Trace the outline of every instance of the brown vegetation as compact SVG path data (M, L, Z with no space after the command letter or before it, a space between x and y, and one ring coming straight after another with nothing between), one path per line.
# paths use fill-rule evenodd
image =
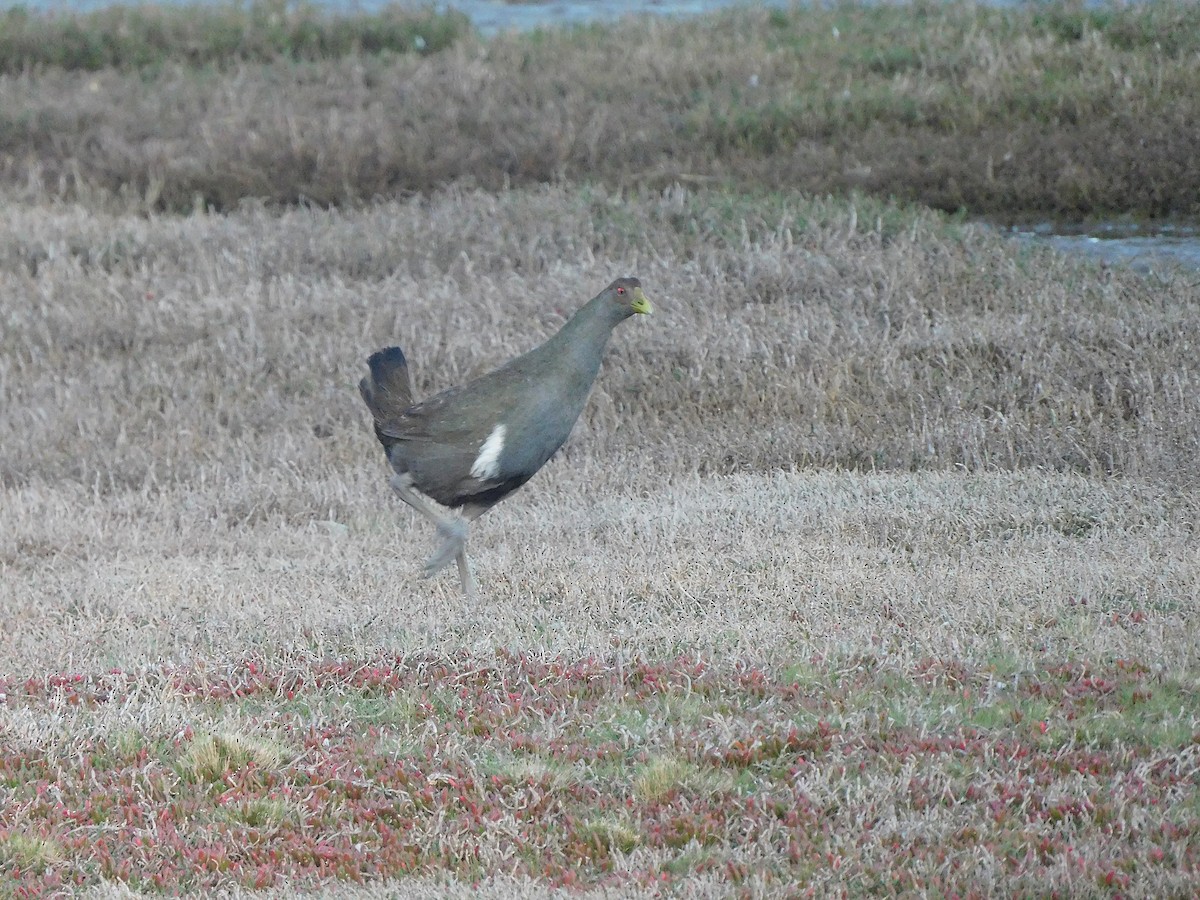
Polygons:
M850 203L686 190L625 194L566 187L523 193L450 192L354 214L249 210L228 218L145 219L61 208L13 208L6 220L6 424L17 437L0 449L0 479L12 486L47 477L120 488L193 480L244 445L254 465L334 446L357 468L363 413L352 392L365 353L397 337L414 360L419 394L447 386L529 347L613 273L637 271L663 298L663 313L615 341L607 380L588 414L592 432L581 444L600 458L648 451L664 473L732 474L818 465L871 471L1038 469L1191 483L1200 428L1200 396L1191 364L1200 325L1194 284L1183 274L1159 280L1064 261L1053 253L861 198ZM80 453L80 438L105 452Z
M914 13L885 4L785 11L741 10L699 20L633 20L614 26L477 40L443 24L432 55L374 53L366 36L344 41L336 24L257 31L242 42L208 51L200 68L188 56L195 41L165 46L155 64L84 71L40 63L0 79L0 181L77 198L96 190L161 210L232 209L245 197L334 205L423 192L464 178L483 187L584 178L625 185L709 179L822 193L858 190L991 217L1196 216L1200 185L1196 156L1200 69L1194 35L1200 32L1194 3L1158 3L1084 12L1071 4L994 9L982 4L921 4ZM258 63L276 53L305 63ZM102 38L114 29L89 21ZM412 23L390 24L407 36ZM206 26L184 22L202 37Z

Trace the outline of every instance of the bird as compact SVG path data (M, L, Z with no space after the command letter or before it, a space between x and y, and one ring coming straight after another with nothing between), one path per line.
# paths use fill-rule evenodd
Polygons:
M397 496L434 525L442 543L424 566L428 578L456 559L463 593L473 606L479 597L466 552L470 523L522 486L562 447L581 413L600 368L604 350L615 327L634 314L649 314L654 310L637 277L618 278L573 314L557 333L538 346L489 373L420 402L414 400L406 357L399 346L390 346L371 354L367 361L369 372L358 384L392 471L389 484Z

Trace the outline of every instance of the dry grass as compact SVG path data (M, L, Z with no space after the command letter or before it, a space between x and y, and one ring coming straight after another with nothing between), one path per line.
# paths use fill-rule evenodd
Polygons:
M150 492L239 469L269 469L275 491L319 468L360 466L366 440L354 391L364 352L395 339L412 353L421 395L485 370L546 335L615 271L637 271L662 294L664 310L652 325L623 330L578 442L601 459L649 452L664 473L735 473L814 465L885 471L1031 469L1192 481L1197 443L1196 287L1185 273L1152 280L1069 261L925 215L859 199L856 204L681 190L623 195L566 187L523 193L446 192L429 201L381 205L360 214L248 210L231 218L162 219L15 206L4 225L9 312L4 334L6 421L17 438L0 449L0 479L9 484L64 477L93 489L136 488ZM222 518L236 522L275 511L225 495Z
M594 652L622 633L638 647L685 642L765 656L851 628L855 642L872 630L885 600L961 597L948 619L961 652L980 652L1009 618L1015 633L1039 605L1090 597L1183 616L1194 599L1194 502L1200 413L1194 365L1198 288L1185 276L1149 279L1079 263L924 215L869 203L845 204L670 191L627 197L567 188L496 195L459 191L353 214L307 211L161 220L11 204L4 221L2 419L3 544L6 671L127 665L147 656L232 652L249 642L304 643L309 633L362 647L423 639L414 627L457 612L452 585L414 578L428 536L393 501L354 386L369 350L397 339L411 355L420 395L459 381L531 345L615 273L636 272L652 290L659 314L619 332L591 404L562 459L476 529L480 571L498 609L495 642ZM1083 652L1099 638L1062 619L1063 648ZM912 652L928 656L944 636L918 630ZM742 624L725 633L704 626L716 610Z
M666 189L619 194L568 185L495 194L461 189L349 213L301 209L168 218L7 199L0 222L0 618L3 867L41 885L14 858L107 897L127 890L292 888L366 877L363 896L407 871L450 882L398 881L403 888L453 891L482 877L500 897L575 883L636 892L667 884L696 894L798 888L1010 892L1187 893L1197 878L1195 753L1200 565L1195 458L1200 441L1195 359L1200 288L1188 274L1143 277L1060 257L934 215L875 202ZM617 274L638 274L657 312L619 330L586 415L560 459L475 526L471 545L485 599L477 617L462 609L455 580L417 577L433 536L389 495L384 462L354 388L367 352L395 339L409 352L422 395L486 369L550 333L577 305ZM84 810L95 772L111 778L113 802L170 815L176 838L126 819L127 806ZM390 806L416 837L390 845L374 819ZM139 865L152 857L179 881L155 884ZM460 817L471 807L501 817L488 826ZM522 827L537 849L512 849ZM396 761L416 766L404 786ZM376 857L353 847L380 840Z
M852 189L1005 219L1035 216L1196 216L1200 189L1194 123L1199 119L1198 8L1187 0L1084 10L1072 2L1000 8L974 3L803 7L790 11L748 8L697 20L628 20L619 25L478 40L445 25L447 49L430 55L375 53L367 37L344 40L337 25L305 20L296 36L270 18L233 46L201 54L208 65L197 67L192 49L225 41L224 12L209 26L197 10L149 14L159 31L200 29L197 39L166 44L153 66L118 65L94 72L12 63L0 83L0 183L73 199L115 195L152 209L187 211L200 204L227 211L249 195L286 203L344 204L427 191L465 178L488 188L580 177L627 185L716 180L838 194ZM152 28L132 13L136 27L88 20L82 27L100 47ZM367 34L385 26L365 19L347 26ZM280 56L305 62L257 64ZM412 33L402 21L399 44ZM34 39L35 48L63 44Z

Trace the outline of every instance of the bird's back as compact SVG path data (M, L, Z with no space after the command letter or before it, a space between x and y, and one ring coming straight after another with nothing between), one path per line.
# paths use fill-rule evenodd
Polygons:
M619 298L640 300L640 311L650 310L636 279L620 279L578 311L559 332L539 346L490 373L414 405L403 353L394 347L371 356L371 374L359 387L375 418L375 430L395 471L408 474L417 489L446 506L490 506L525 483L565 442L584 407L612 329L636 310Z
M563 390L569 382L549 375L533 350L485 376L406 408L398 415L375 423L393 468L410 474L416 487L442 504L453 507L469 504L490 506L528 481L565 442L583 407L587 392Z

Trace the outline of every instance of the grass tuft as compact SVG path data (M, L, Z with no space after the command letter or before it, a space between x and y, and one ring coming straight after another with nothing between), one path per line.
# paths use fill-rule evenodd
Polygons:
M633 777L632 784L633 795L642 803L659 803L683 787L688 778L698 771L695 765L687 761L668 756L656 756L638 768Z
M642 842L639 832L627 821L619 817L609 816L588 819L577 828L577 836L584 846L585 853L591 857L604 856L614 851L622 853L630 853Z
M268 830L277 828L292 817L292 809L284 800L268 797L257 797L221 807L222 817L230 822L261 830Z
M260 772L271 773L278 769L285 758L285 748L277 742L266 738L231 732L214 734L200 733L193 736L176 762L180 774L186 781L219 784L232 775Z
M18 831L0 829L0 873L5 871L22 874L29 872L39 875L64 860L64 853L60 844L50 838L32 835Z

